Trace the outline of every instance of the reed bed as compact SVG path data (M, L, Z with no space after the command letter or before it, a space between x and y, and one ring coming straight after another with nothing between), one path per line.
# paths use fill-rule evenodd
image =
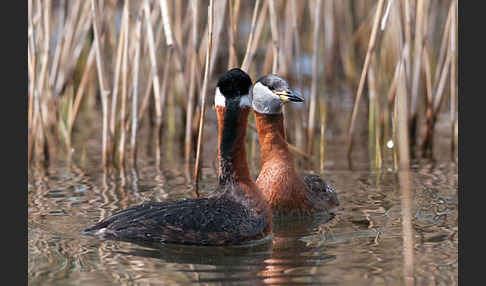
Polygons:
M351 90L354 104L347 114L347 131L342 138L351 159L357 130L367 132L369 153L375 167L381 167L386 154L384 150L391 139L394 158L402 160L398 150L406 147L410 156L432 156L436 123L442 114L449 113L451 152L454 158L458 137L457 110L457 0L444 1L402 0L358 1L349 0L329 1L220 0L200 1L154 0L132 1L96 1L28 0L28 164L48 163L60 157L71 160L73 152L73 132L94 128L90 121L100 119L101 131L99 135L101 164L106 168L123 168L136 165L141 128L149 129L148 152L154 152L158 164L164 163L161 147L165 137L182 146L184 160L188 170L195 164L193 179L198 179L206 109L212 105L211 97L218 74L230 68L241 67L255 79L268 72L278 73L287 78L307 98L303 110L286 108L286 130L291 150L302 160L315 159L322 171L324 165L329 119L333 113L329 90L344 86ZM368 114L368 122L358 116L359 110ZM396 115L400 101L406 114ZM311 58L310 69L304 65L305 58Z

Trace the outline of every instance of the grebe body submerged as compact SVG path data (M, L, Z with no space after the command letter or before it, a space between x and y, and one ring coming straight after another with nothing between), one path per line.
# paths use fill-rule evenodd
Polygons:
M216 245L239 244L250 241L262 239L271 233L272 221L272 213L261 192L251 177L249 171L246 157L245 140L248 117L250 110L251 98L249 93L252 82L248 74L239 69L233 69L226 72L220 77L216 88L215 103L218 120L218 186L215 196L207 198L196 198L172 201L146 203L123 210L101 221L92 227L86 229L83 233L110 239L127 240L205 245Z
M252 91L253 98L252 105L254 110L261 155L261 169L256 182L258 186L263 192L275 215L297 214L302 215L326 211L340 205L333 187L317 175L311 174L300 174L295 170L292 156L288 149L283 122L282 105L288 102L303 102L303 98L290 89L288 82L280 76L274 74L270 74L260 78L254 85Z

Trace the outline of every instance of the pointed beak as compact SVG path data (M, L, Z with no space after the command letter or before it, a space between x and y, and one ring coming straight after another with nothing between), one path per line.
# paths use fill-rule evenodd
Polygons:
M304 100L304 99L300 94L295 91L291 90L287 90L289 91L279 91L274 93L279 96L280 99L284 102L290 102L288 101L297 102L303 102Z

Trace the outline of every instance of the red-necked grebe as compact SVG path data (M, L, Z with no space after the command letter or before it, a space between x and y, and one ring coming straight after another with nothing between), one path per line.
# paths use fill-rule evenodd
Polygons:
M121 211L99 222L95 225L83 231L84 234L91 234L110 239L150 242L164 242L203 245L215 245L238 244L248 241L262 239L271 233L272 219L272 213L261 192L250 175L246 157L245 140L248 117L251 106L251 98L249 93L252 82L248 74L239 69L232 69L221 75L217 84L215 96L215 105L218 121L218 186L217 195L207 198L195 198L172 201L144 203Z
M270 74L260 78L252 87L253 106L261 153L261 169L256 182L258 186L263 192L267 201L276 215L295 213L304 214L330 210L340 204L333 187L328 184L317 175L309 174L298 174L295 169L292 155L288 149L283 122L282 105L288 102L303 102L303 98L290 88L288 82L280 76L274 74Z

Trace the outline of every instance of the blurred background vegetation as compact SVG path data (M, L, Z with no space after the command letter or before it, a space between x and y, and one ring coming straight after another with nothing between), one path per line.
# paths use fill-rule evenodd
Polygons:
M285 107L287 137L291 148L299 160L314 159L314 165L323 169L326 156L326 141L339 142L351 159L354 145L366 146L373 166L380 167L387 158L384 151L392 149L390 157L395 167L402 158L432 156L437 123L444 125L450 140L452 159L456 160L458 135L457 112L458 83L457 78L457 0L335 0L290 1L270 0L243 1L239 0L183 1L174 0L104 1L28 0L28 165L49 164L59 159L84 161L87 152L96 152L103 166L122 168L136 165L137 153L144 152L155 157L158 163L163 163L164 154L178 150L186 165L199 164L198 139L204 127L211 124L214 87L219 74L232 67L240 67L248 72L254 81L264 74L277 73L289 79L293 87L305 96L305 104ZM215 150L216 128L207 128L200 142ZM249 156L257 156L254 123L251 117L249 127ZM161 148L166 142L169 148Z

